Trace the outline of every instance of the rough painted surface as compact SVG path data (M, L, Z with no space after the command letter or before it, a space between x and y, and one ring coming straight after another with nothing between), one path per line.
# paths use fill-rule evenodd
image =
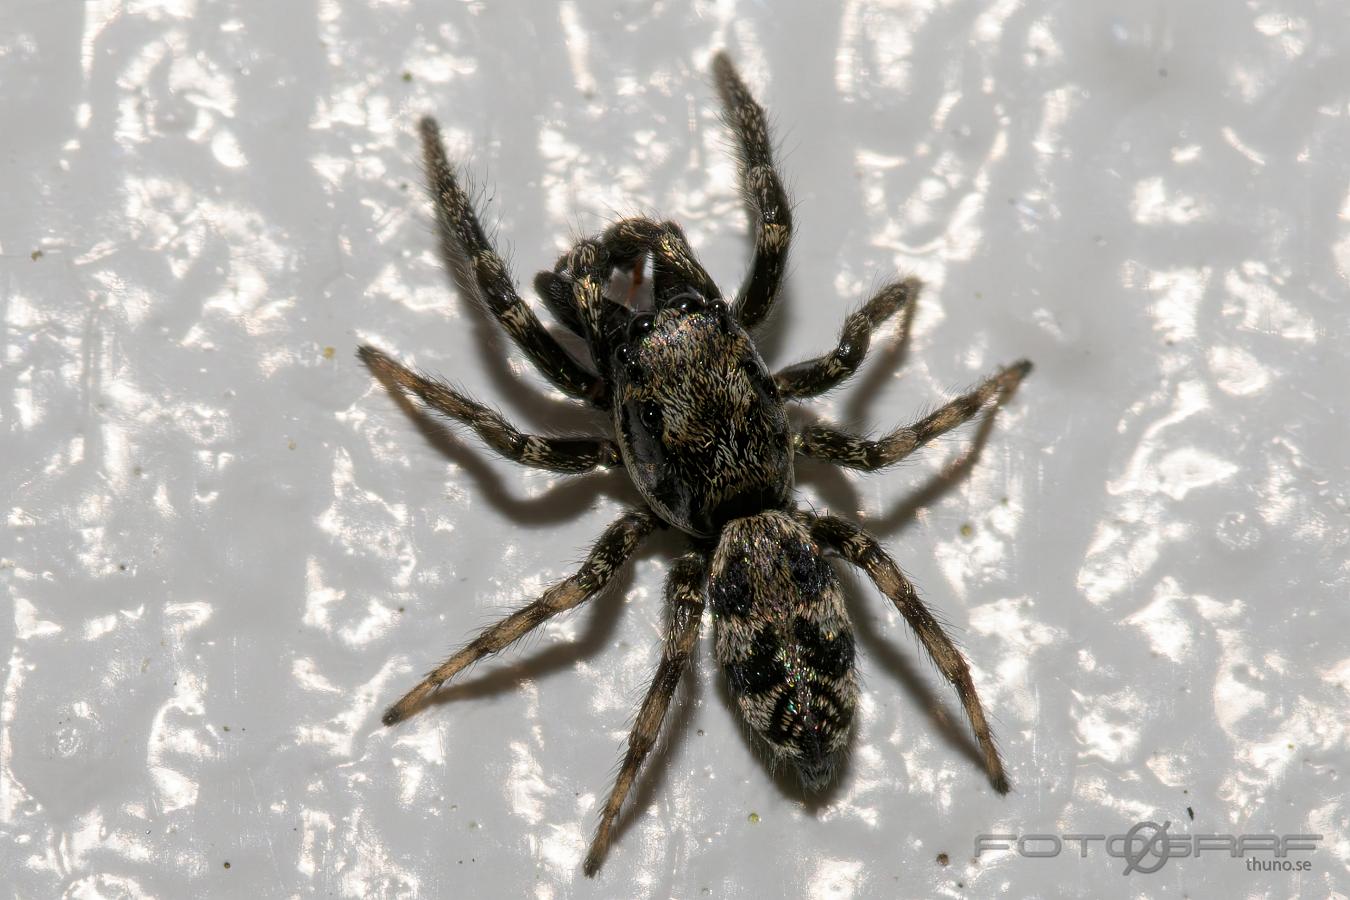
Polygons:
M1087 895L1326 896L1349 884L1350 531L1344 403L1350 262L1350 26L1339 3L846 3L775 19L758 3L637 5L108 3L10 5L0 39L1 501L0 869L18 896L381 895L686 896ZM860 578L843 576L863 676L852 759L830 804L809 808L765 772L717 684L707 642L695 656L697 678L669 715L679 735L658 750L599 882L583 880L579 864L664 633L659 584L679 542L655 539L611 595L551 624L522 651L480 667L442 704L389 731L378 715L421 666L566 573L632 494L617 471L574 480L486 459L473 440L420 433L351 356L364 340L445 375L534 430L570 433L604 425L579 406L531 398L541 382L481 317L450 297L419 181L417 117L432 112L479 189L522 287L582 233L637 211L675 219L724 291L739 283L751 247L706 63L726 45L778 126L796 236L782 307L767 328L766 358L775 367L830 350L848 313L899 272L925 280L906 354L881 333L863 370L825 405L832 419L882 434L1023 355L1038 367L997 421L978 466L945 492L925 488L975 431L971 428L895 471L864 477L804 463L798 485L814 506L866 522L963 638L1016 788L1000 799L930 709L960 716L888 604ZM1122 876L1118 859L971 857L976 833L1122 832L1143 818L1186 831L1323 832L1311 874L1251 873L1229 858L1174 860L1159 874Z

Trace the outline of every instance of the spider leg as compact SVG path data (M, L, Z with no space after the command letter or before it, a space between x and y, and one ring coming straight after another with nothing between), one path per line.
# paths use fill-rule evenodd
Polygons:
M956 399L912 425L901 427L877 440L866 439L826 425L809 425L800 432L797 439L797 454L824 460L846 467L869 471L892 465L935 438L969 420L991 401L1002 403L1032 369L1030 361L1022 360L1004 369L987 379L972 391Z
M557 273L550 271L540 271L535 277L533 284L535 290L555 317L572 332L580 337L585 338L584 326L573 303L573 293L570 281Z
M791 205L773 164L772 149L764 114L726 54L720 51L713 58L713 69L725 111L725 120L734 133L737 143L741 188L746 200L755 234L755 246L751 265L733 306L736 318L747 330L760 322L770 310L777 296L784 272L792 232Z
M614 270L622 261L612 260L606 249L597 241L588 239L580 241L557 262L555 273L562 283L555 282L554 290L561 290L564 286L569 291L570 300L597 367L605 378L608 374L611 349L611 334L622 331L631 315L628 309L606 298L605 291Z
M835 517L798 513L816 540L832 548L849 562L865 570L880 590L889 597L921 642L945 679L953 685L962 703L982 754L987 774L994 789L1002 794L1009 791L1010 785L972 679L967 661L922 600L913 586L875 539L853 524Z
M603 379L586 369L558 343L516 291L509 270L481 227L470 199L459 184L448 161L435 119L426 116L420 123L424 159L440 237L442 254L449 264L459 287L481 301L542 373L563 392L603 408L608 406L608 386Z
M619 448L613 441L603 438L556 438L525 434L519 431L497 412L458 392L443 382L409 369L374 347L363 345L358 350L358 357L386 387L417 397L433 409L473 429L491 448L507 458L528 466L566 473L582 473L599 466L608 467L621 464Z
M641 765L657 740L663 719L684 672L696 642L702 613L706 563L701 554L691 553L680 558L672 568L667 584L666 601L668 616L667 637L662 657L629 735L628 748L620 770L601 815L601 819L583 867L585 874L594 877L605 859L622 804L632 788Z
M681 228L672 221L660 222L641 217L631 217L619 221L608 228L600 238L600 244L612 267L628 265L630 260L637 260L650 253L652 259L653 287L657 309L663 308L670 298L692 287L709 300L720 299L720 290L695 257Z
M901 308L910 308L921 287L921 282L915 277L886 285L860 309L846 319L837 347L828 354L789 366L774 375L782 399L799 399L813 397L830 390L855 373L868 352L872 332Z
M572 576L548 588L540 598L485 629L465 646L432 671L416 686L385 711L382 723L389 727L408 717L426 697L467 666L490 654L498 652L557 614L580 605L605 587L619 568L627 561L642 540L658 523L657 517L647 512L630 510L609 526L595 544L579 570Z

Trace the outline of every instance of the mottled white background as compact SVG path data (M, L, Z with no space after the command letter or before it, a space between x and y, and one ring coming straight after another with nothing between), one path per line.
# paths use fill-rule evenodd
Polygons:
M1350 19L1341 0L804 3L710 2L30 2L0 0L0 460L3 691L0 704L0 893L22 897L207 896L802 897L1061 896L1317 897L1350 895L1350 536L1344 403L1350 266ZM454 297L435 257L417 159L416 117L438 114L524 284L569 242L623 213L652 210L681 220L714 278L735 285L748 249L706 63L727 46L775 117L799 224L787 301L762 343L777 365L824 350L846 312L898 269L928 280L906 352L888 328L864 374L823 404L824 414L863 429L905 421L1017 356L1037 364L967 477L933 481L974 435L971 427L896 470L864 478L803 464L802 493L816 505L868 520L963 639L996 722L1017 791L996 797L945 720L958 710L884 599L849 577L866 688L851 765L827 802L809 805L754 756L718 685L707 648L599 881L578 868L661 636L660 584L677 539L654 539L616 590L470 675L450 698L393 731L379 726L379 710L465 636L564 575L633 493L620 472L569 480L491 459L472 438L423 433L353 360L365 339L451 377L536 431L589 428L476 313ZM1171 820L1173 832L1321 832L1310 875L1250 873L1229 858L1175 859L1157 874L1128 876L1100 851L1050 860L971 852L977 832L1121 832L1140 819Z

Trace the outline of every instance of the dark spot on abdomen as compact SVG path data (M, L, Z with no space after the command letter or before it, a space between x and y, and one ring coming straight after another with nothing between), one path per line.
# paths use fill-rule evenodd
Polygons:
M743 617L749 613L752 599L746 564L743 557L737 556L729 560L725 567L710 580L709 597L714 614L721 615Z
M793 580L803 596L813 598L818 597L833 580L833 573L828 563L815 548L804 542L785 546L784 551L788 558Z
M726 672L732 692L738 696L751 697L762 695L787 679L782 662L779 658L779 646L770 629L764 629L754 637L750 654L742 662L726 665Z
M836 679L847 673L854 663L855 645L851 632L844 628L831 632L823 632L814 622L799 616L794 622L794 636L802 648L803 663L810 670L825 678Z

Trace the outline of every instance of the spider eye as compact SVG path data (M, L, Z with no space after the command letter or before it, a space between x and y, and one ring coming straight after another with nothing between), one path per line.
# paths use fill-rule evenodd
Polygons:
M642 315L633 319L629 328L629 335L630 339L637 339L649 333L654 328L654 317L650 315Z
M639 414L643 425L650 431L655 433L660 431L662 422L662 414L660 406L656 402L648 400L642 403Z
M751 355L741 360L741 367L752 383L765 395L770 398L777 399L778 395L778 389L774 380L768 374L756 358Z
M730 332L731 320L728 306L722 299L715 299L707 304L707 312L714 316L717 320L719 326L723 332Z
M691 293L687 293L676 299L673 304L676 309L682 313L687 314L704 308L704 301L700 296Z
M630 344L625 343L618 346L614 351L615 357L619 363L631 372L638 369L636 353Z

